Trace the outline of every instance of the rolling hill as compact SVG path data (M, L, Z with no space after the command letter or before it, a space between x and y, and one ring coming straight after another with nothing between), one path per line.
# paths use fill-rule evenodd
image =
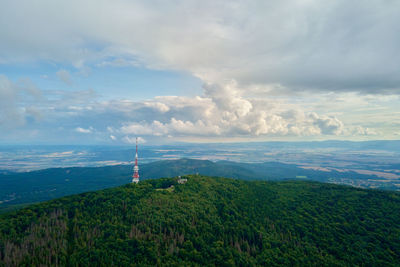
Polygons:
M99 191L70 196L30 206L20 210L0 215L0 266L22 265L27 266L52 265L75 266L189 266L400 266L400 195L395 192L368 190L336 185L304 181L282 181L278 182L248 181L192 175L185 184L177 184L177 178L155 179Z
M131 182L132 166L126 165L116 165L118 166L53 168L29 172L0 174L0 212L22 207L28 204L52 199L68 195L107 188L125 184ZM225 161L214 162L206 160L180 159L159 161L141 165L140 170L141 179L168 177L174 177L181 175L198 173L203 175L229 177L246 180L273 180L296 179L308 179L317 181L326 182L333 178L338 179L342 178L357 179L370 179L375 176L365 175L352 172L339 172L335 171L327 172L300 168L296 165L271 162L254 164Z

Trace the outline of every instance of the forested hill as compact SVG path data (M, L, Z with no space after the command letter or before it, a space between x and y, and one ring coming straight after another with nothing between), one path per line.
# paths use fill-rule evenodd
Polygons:
M131 182L132 166L128 165L119 165L117 166L95 167L79 167L55 168L29 172L0 174L0 213L9 210L21 207L31 203L39 202L74 194L122 185ZM365 181L369 179L376 180L376 176L365 175L352 172L345 172L333 171L327 172L300 168L295 165L272 162L254 164L231 162L226 161L214 162L206 160L181 159L154 162L141 165L140 170L141 180L150 178L173 177L180 175L198 173L202 175L229 177L247 180L271 180L294 179L308 179L325 182L343 179L351 179ZM391 189L391 183L384 181L382 188Z
M39 204L0 216L0 266L22 265L27 266L51 265L84 266L169 266L283 266L299 265L306 266L400 266L400 197L399 193L367 190L335 185L301 181L267 182L260 181L250 182L230 179L199 176L189 176L186 184L178 184L176 178L149 180L136 184L129 184L115 188L66 197Z

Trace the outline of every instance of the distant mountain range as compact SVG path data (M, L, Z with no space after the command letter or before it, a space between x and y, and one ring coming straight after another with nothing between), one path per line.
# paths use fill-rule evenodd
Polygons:
M126 184L131 182L132 166L128 165L116 165L118 166L95 167L82 167L54 168L36 171L19 173L6 173L0 174L0 212L23 206L30 203L35 203L67 195L113 187ZM368 181L375 181L377 176L360 174L355 172L323 171L301 168L297 165L274 162L258 163L241 163L226 161L213 162L206 160L180 159L159 161L141 165L140 170L141 180L153 178L172 177L197 173L202 175L226 177L248 180L273 180L296 179L307 179L316 181L336 183L347 183L357 185L364 184L368 185ZM387 189L397 189L389 183L380 183L380 188Z

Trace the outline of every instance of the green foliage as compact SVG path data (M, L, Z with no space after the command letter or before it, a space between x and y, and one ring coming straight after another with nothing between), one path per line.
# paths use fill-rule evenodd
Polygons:
M189 175L187 184L177 184L177 178L151 180L104 190L66 197L32 206L0 216L0 266L20 265L25 266L53 265L82 266L90 265L103 266L283 266L400 266L400 197L398 193L358 189L349 187L302 181L270 182L250 182L221 178L214 178ZM156 190L171 188L172 184L175 190Z
M0 213L20 208L28 204L35 203L73 194L113 187L129 183L132 175L132 166L126 165L118 165L120 166L55 168L22 173L0 174ZM215 162L206 160L180 159L159 161L141 165L140 170L141 180L150 178L173 177L181 175L198 173L202 175L228 177L247 180L273 180L294 179L298 176L317 181L329 181L343 178L366 179L370 179L375 177L361 174L334 171L328 172L302 169L295 165L272 162L252 164L223 161ZM389 183L382 183L385 189L397 189Z

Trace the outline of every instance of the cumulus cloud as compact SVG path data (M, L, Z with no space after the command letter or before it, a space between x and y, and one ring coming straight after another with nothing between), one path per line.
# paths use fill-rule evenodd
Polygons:
M364 136L374 135L372 136L378 135L377 131L373 129L367 127L365 128L361 126L357 126L351 129L350 128L351 134L360 136L366 135Z
M172 134L178 136L211 136L219 135L221 131L218 125L212 125L204 123L201 119L194 122L190 121L176 120L178 119L172 118L169 122L163 123L159 121L154 121L151 123L131 123L120 128L121 132L125 134L138 135L166 136L171 136Z
M335 117L320 116L313 112L314 113L310 113L309 117L310 117L314 125L315 125L319 128L321 133L324 134L338 135L342 133L344 126L342 122L338 119Z
M121 127L121 132L125 134L142 135L157 135L155 136L161 135L165 132L164 127L164 125L158 121L152 121L154 122L150 124L145 122L137 123L131 123L127 125Z
M159 102L143 102L144 106L156 109L156 110L161 112L164 113L170 110L170 109L166 104Z
M319 138L324 137L343 138L382 135L382 131L376 129L382 126L361 120L358 124L354 121L349 125L344 122L340 113L330 114L321 110L317 112L315 106L311 107L306 103L290 103L284 99L268 98L260 98L246 95L237 82L231 81L224 85L204 84L204 95L192 97L172 96L162 96L143 101L123 100L99 100L96 93L92 90L82 91L47 91L40 101L27 101L31 99L35 99L34 86L29 90L12 82L3 76L0 85L1 101L8 98L7 105L1 105L1 109L10 110L8 104L12 103L11 113L7 111L16 124L20 118L22 124L29 120L31 126L25 125L27 131L31 129L36 131L57 136L71 128L71 139L76 133L76 138L80 140L91 137L98 140L130 143L136 135L151 139L173 138L177 140L190 138L203 138L211 140L215 138L222 138L226 140L230 138L250 138L261 140L273 137ZM396 110L398 98L383 98L384 104L388 107L392 106ZM320 99L322 107L328 102L330 106L342 99ZM365 105L365 100L354 101L357 107L362 110ZM349 106L350 110L356 110L353 106ZM62 127L58 127L61 120Z
M232 137L249 136L305 136L328 135L339 135L344 134L345 124L336 117L318 114L314 112L305 112L298 106L289 110L284 104L272 103L273 101L248 98L242 95L240 90L235 82L231 82L224 86L206 84L204 90L206 95L192 98L184 97L159 97L152 102L145 102L144 106L164 106L169 108L157 109L158 113L151 113L150 117L140 116L141 121L126 122L117 131L126 135L173 136L177 137L184 136ZM131 109L131 114L137 114L142 112L140 105L133 105L136 109ZM112 133L117 130L109 129Z

